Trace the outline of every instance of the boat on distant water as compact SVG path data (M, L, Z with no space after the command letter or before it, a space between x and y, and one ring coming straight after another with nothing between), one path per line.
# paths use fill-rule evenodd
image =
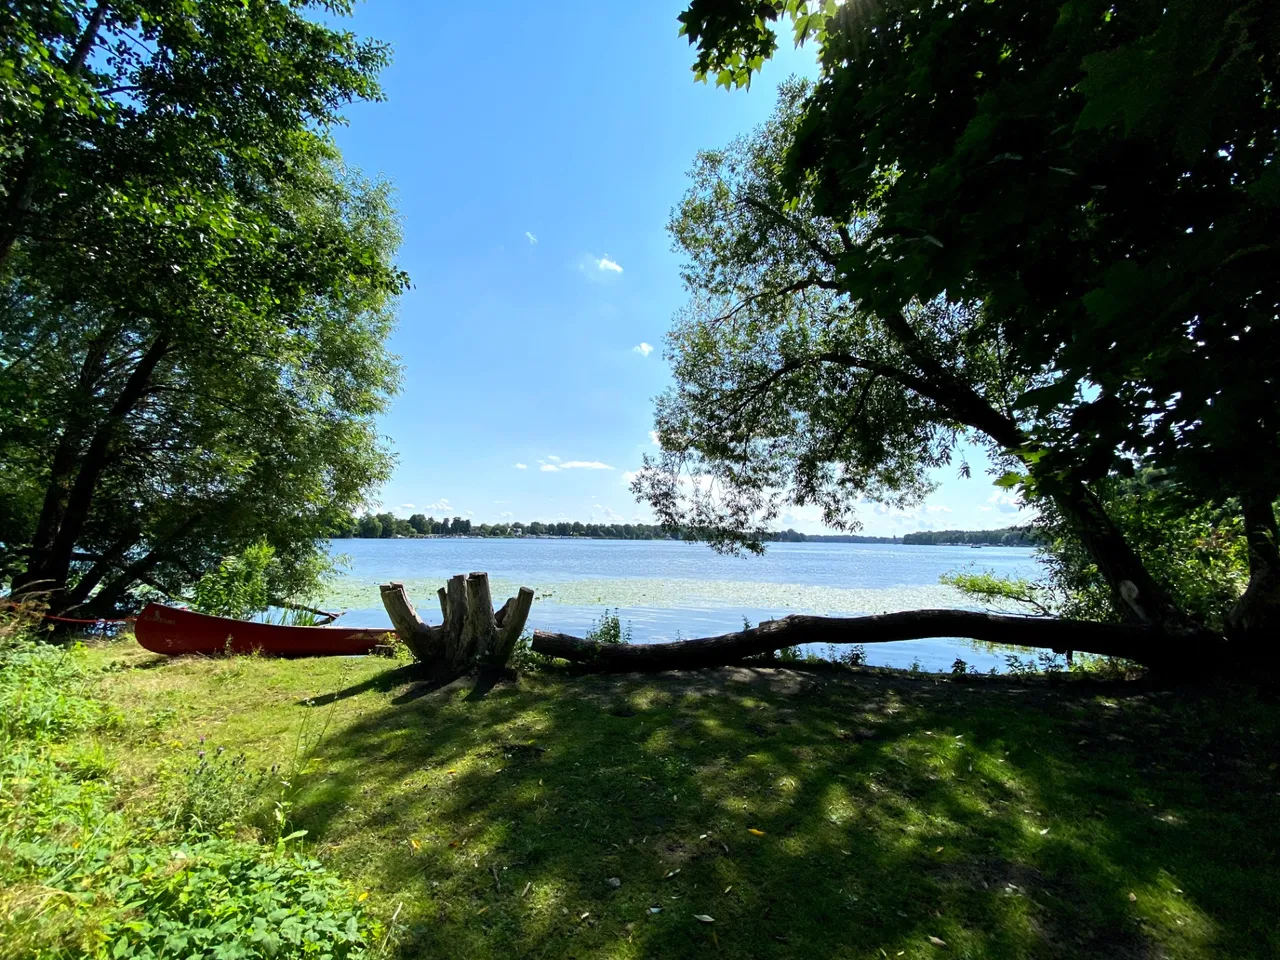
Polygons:
M165 655L243 653L257 652L272 656L294 657L369 654L375 646L386 642L390 629L319 626L291 626L238 620L201 614L188 610L153 603L144 608L135 623L135 635L140 645L153 652Z

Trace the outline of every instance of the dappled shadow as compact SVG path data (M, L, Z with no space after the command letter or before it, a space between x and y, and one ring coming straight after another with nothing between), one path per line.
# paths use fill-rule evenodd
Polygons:
M1161 957L1168 953L1263 957L1280 945L1269 918L1280 911L1276 861L1274 709L1258 707L1251 726L1208 694L996 680L969 682L741 667L647 676L534 675L513 683L418 683L401 667L329 696L394 694L330 736L317 750L325 772L302 784L292 815L340 869L372 889L388 914L400 903L398 939L402 956L683 956L710 952L759 957L922 955L938 948L973 957Z
M359 683L347 687L341 690L300 701L298 705L313 706L324 706L351 698L370 691L387 692L398 688L420 677L422 669L416 664L408 664L379 673Z

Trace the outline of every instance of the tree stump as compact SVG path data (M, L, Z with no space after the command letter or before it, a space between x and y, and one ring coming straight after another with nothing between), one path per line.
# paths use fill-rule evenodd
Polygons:
M423 621L409 599L402 582L393 582L380 586L382 600L398 636L418 661L451 673L459 673L474 665L505 666L510 659L528 618L534 595L532 588L523 587L498 610L494 611L487 572L453 576L437 593L443 619L442 625L432 626Z

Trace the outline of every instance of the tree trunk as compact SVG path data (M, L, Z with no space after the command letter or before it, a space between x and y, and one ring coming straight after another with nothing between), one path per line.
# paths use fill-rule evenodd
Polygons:
M444 643L443 656L445 663L451 667L464 661L462 650L465 637L467 616L469 609L466 576L461 574L449 579L446 586L449 611L449 615L444 624Z
M1214 638L1164 635L1151 627L993 614L957 610L933 609L850 618L791 616L733 634L668 643L646 644L607 644L558 633L535 631L532 648L536 652L607 670L656 670L718 666L804 643L861 644L943 637L963 637L988 642L1047 648L1060 652L1070 650L1125 658L1152 665L1152 651L1159 651L1157 665L1194 655L1198 661L1211 661L1217 653L1204 645Z
M496 644L496 627L490 587L487 574L482 572L473 572L467 577L468 597L468 611L462 655L463 661L485 661Z
M1200 630L1179 608L1167 591L1158 584L1106 513L1102 504L1082 481L1069 480L1046 492L1066 517L1111 590L1118 609L1132 622L1151 625L1169 633L1195 633ZM1034 466L1024 455L1034 444L1014 419L998 408L932 355L904 315L892 314L881 317L884 325L924 376L904 385L939 404L965 425L984 433L1031 470Z
M34 554L26 572L14 581L12 593L16 596L27 593L48 591L50 611L58 614L65 606L65 588L76 543L81 534L99 481L107 468L119 428L145 395L154 371L169 349L169 341L163 336L157 338L139 360L105 418L99 425L80 461L80 468L69 491L51 544L38 555Z
M1116 608L1134 623L1151 625L1170 633L1194 633L1199 629L1178 607L1166 590L1151 576L1140 559L1107 514L1101 502L1084 483L1070 480L1063 490L1052 496L1053 501L1063 513L1111 590Z
M1247 588L1228 615L1228 633L1243 648L1236 654L1239 659L1277 659L1277 639L1280 635L1280 544L1272 497L1264 494L1250 493L1241 497L1250 572Z
M533 590L524 586L495 613L487 573L474 572L467 576L459 575L448 580L447 588L437 591L445 623L438 627L427 626L418 616L401 583L395 582L381 586L382 599L398 635L419 662L444 673L457 674L477 665L505 666L523 629L533 601Z
M383 602L397 634L417 660L430 663L438 660L442 651L443 637L443 628L429 626L420 619L401 582L393 582L381 586L380 591Z
M534 591L527 587L520 587L516 598L511 599L504 607L500 633L498 639L497 648L493 657L494 661L500 664L507 664L522 633L533 603Z
M93 591L102 581L110 571L138 541L138 534L131 534L110 546L86 573L79 579L74 587L66 593L64 613L72 611L86 602Z

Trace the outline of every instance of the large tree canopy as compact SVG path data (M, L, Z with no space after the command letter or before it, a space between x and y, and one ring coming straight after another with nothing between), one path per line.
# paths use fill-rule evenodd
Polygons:
M794 210L813 215L823 231L850 232L838 244L821 238L807 256L830 253L823 282L892 339L930 383L904 387L918 399L938 401L940 377L971 390L1004 418L1003 426L957 395L942 403L952 420L981 431L1019 464L1014 476L1029 497L1048 496L1068 515L1119 599L1141 620L1184 621L1099 509L1088 487L1111 472L1148 464L1201 500L1239 503L1248 521L1254 577L1235 621L1242 630L1274 617L1280 595L1272 503L1280 489L1280 396L1276 389L1280 258L1269 229L1278 212L1275 80L1280 24L1274 5L1234 2L935 3L826 3L693 0L681 21L700 52L695 70L728 86L745 83L776 46L775 24L790 15L797 39L820 43L822 77L795 105L791 136L764 174L776 181L776 226ZM740 477L758 468L762 459L744 449L733 458L712 456ZM836 480L862 482L837 456L829 458ZM859 399L833 383L830 412ZM733 256L742 262L761 233L746 231Z
M115 609L143 586L178 597L225 556L264 540L274 551L283 583L315 571L317 540L340 528L390 468L372 419L398 384L399 369L385 347L403 277L391 262L400 236L387 188L348 171L323 133L344 101L377 93L374 74L385 53L304 17L310 6L342 12L342 4L146 1L20 5L4 54L27 87L0 76L5 98L23 108L5 116L0 168L7 206L0 255L0 543L14 591L45 593L55 608Z

